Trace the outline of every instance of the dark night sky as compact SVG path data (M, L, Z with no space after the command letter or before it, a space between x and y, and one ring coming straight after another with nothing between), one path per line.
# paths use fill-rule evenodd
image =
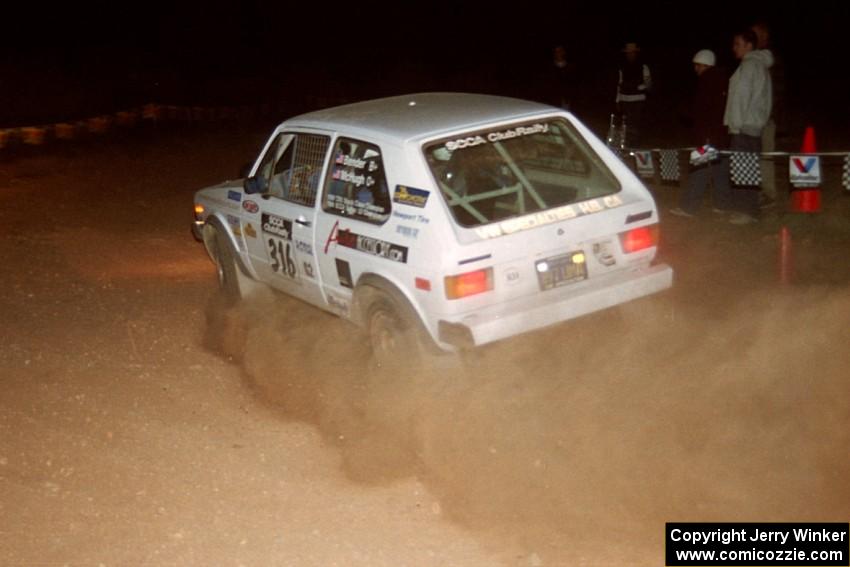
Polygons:
M72 2L47 8L42 5L12 7L2 39L7 55L54 52L77 58L105 48L127 53L146 53L162 61L175 56L240 60L244 54L262 58L273 54L282 61L284 48L301 56L321 58L342 48L358 48L384 60L411 55L436 61L445 57L479 59L494 54L511 56L557 42L565 42L592 59L630 39L654 50L726 45L733 30L760 18L773 22L777 41L790 52L823 54L822 48L843 46L850 14L848 3L812 2L785 3L761 1L684 3L675 1L615 3L525 1L505 4L477 2L290 2L263 0L236 2L209 0L202 2L150 3L131 5L112 1ZM21 25L8 26L13 20Z
M610 73L624 41L640 42L662 94L673 98L684 96L692 79L689 59L698 48L711 47L729 67L733 64L729 48L733 31L761 18L772 25L776 50L786 62L789 89L801 113L833 111L840 120L847 121L846 38L850 23L850 3L803 2L780 5L777 1L687 3L670 1L620 4L580 2L370 2L291 2L251 0L239 3L209 0L170 5L151 3L131 5L112 1L73 3L47 8L42 5L12 8L5 18L7 30L2 37L2 96L7 110L4 122L16 119L7 114L41 113L20 102L56 90L66 99L92 85L102 94L94 100L82 94L76 96L87 112L110 102L102 91L111 91L113 105L147 97L171 97L177 102L241 102L298 90L344 92L355 98L417 90L476 90L525 95L534 81L533 69L548 62L553 44L565 44L590 85L602 89L601 75ZM72 112L73 104L66 102L60 112ZM156 82L160 91L152 92L151 83Z

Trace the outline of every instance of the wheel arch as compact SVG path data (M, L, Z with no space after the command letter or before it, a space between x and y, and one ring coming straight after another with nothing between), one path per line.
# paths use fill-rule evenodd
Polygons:
M363 296L362 291L367 286L385 292L403 308L408 309L416 318L421 328L426 334L430 335L422 313L414 300L398 285L387 277L372 272L368 272L360 275L354 289L352 305L352 320L357 324L362 326L365 321L365 307L362 303Z
M363 302L364 296L363 291L368 288L373 288L388 295L400 308L406 310L413 319L412 324L416 327L415 331L420 340L420 345L425 348L425 353L438 354L443 352L425 322L421 310L417 308L417 304L404 292L403 288L384 276L370 272L362 274L358 279L354 291L352 303L352 321L364 329L367 325L367 309L368 305Z
M213 214L206 217L202 233L203 242L206 250L211 259L214 259L214 252L216 243L214 242L216 233L225 239L226 243L230 247L237 265L242 274L253 278L253 274L246 264L237 244L236 238L228 224L217 215Z

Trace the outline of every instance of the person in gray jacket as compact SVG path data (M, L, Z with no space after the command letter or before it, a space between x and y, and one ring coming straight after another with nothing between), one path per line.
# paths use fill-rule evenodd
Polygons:
M758 21L750 27L757 38L756 49L770 50L773 57L773 63L770 69L770 73L772 85L772 105L771 116L762 132L762 152L774 152L776 148L777 137L781 136L786 130L786 84L784 66L782 60L773 49L769 24L763 21ZM772 157L763 157L761 164L762 181L761 185L760 208L764 209L776 205L777 196L775 174L775 165Z
M724 121L731 136L730 149L735 151L761 153L762 149L762 132L771 116L772 98L772 86L769 70L774 61L771 51L756 49L757 39L753 31L748 29L736 34L733 41L733 51L736 58L740 60L738 68L730 79ZM739 189L734 192L737 212L730 217L732 224L746 224L758 221L759 207L759 192L751 189Z

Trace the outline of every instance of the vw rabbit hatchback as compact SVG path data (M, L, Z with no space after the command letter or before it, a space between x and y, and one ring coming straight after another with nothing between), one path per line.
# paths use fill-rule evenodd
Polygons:
M375 357L406 356L422 348L450 351L478 346L588 314L664 290L672 285L672 268L654 261L659 237L657 208L650 193L637 177L572 114L543 104L496 96L450 93L426 93L362 102L308 113L283 122L274 130L246 178L197 191L193 231L216 265L220 284L230 299L238 300L262 284L350 320L366 329Z

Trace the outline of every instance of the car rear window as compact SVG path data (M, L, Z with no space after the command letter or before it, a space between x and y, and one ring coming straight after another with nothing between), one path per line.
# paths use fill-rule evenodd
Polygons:
M429 144L424 149L427 161L445 199L458 223L466 227L473 227L616 193L622 189L617 179L571 124L562 118L514 125L468 133Z

